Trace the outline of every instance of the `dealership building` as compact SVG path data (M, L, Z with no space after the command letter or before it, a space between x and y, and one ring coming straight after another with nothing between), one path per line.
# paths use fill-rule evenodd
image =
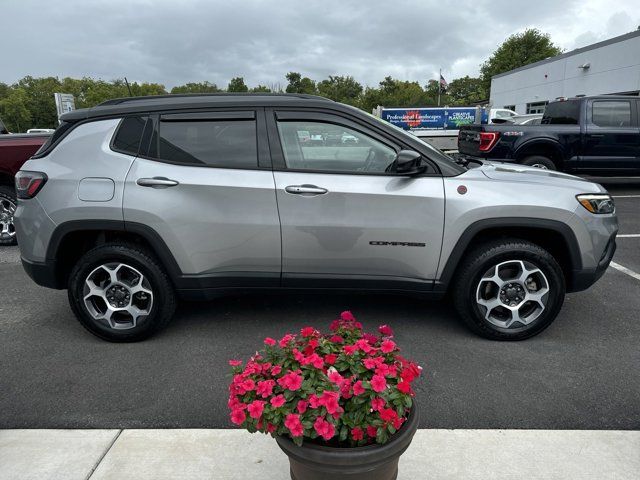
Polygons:
M531 64L492 77L490 96L490 102L493 108L506 108L514 110L520 114L543 113L547 103L561 97L571 97L579 95L615 94L640 95L640 28L639 30Z

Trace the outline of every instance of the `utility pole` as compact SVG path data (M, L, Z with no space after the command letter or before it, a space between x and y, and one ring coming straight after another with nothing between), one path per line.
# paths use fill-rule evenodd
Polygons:
M437 103L438 107L440 107L441 99L441 85L442 71L440 68L439 72L439 76L437 81L438 87L438 99Z

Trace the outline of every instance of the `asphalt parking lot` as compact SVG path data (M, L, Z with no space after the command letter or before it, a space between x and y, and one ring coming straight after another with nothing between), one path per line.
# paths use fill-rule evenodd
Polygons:
M534 339L515 343L492 342L472 335L459 323L447 302L429 302L403 297L307 295L257 295L230 297L208 303L182 304L176 318L166 331L144 343L120 345L100 341L84 331L71 313L64 291L53 291L35 286L23 272L16 247L0 249L0 428L95 428L230 427L226 410L227 359L248 357L266 335L274 337L310 324L324 328L342 310L349 309L371 329L384 322L392 325L405 354L423 364L426 374L416 387L423 428L640 429L640 315L640 279L622 271L640 272L640 235L640 185L640 181L607 180L606 186L615 197L621 224L615 263L624 269L610 268L600 282L586 292L569 295L560 315L552 326Z

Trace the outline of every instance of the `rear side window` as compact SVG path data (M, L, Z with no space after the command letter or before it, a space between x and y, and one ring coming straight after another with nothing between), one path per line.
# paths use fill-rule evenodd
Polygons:
M255 120L214 120L176 121L161 119L159 129L159 133L157 157L168 162L229 168L256 168L258 164L257 157L257 145L256 124Z
M631 102L627 101L596 101L593 103L592 118L592 123L598 126L605 127L631 127Z
M137 156L139 151L142 136L147 120L147 116L132 116L125 118L121 121L112 144L113 149L117 151L135 156Z
M540 124L553 124L574 125L578 125L580 120L580 101L576 100L574 101L562 101L549 103L546 108Z

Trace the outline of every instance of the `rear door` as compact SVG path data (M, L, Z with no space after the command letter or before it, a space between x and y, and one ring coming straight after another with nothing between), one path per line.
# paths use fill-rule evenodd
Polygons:
M154 121L145 132L148 142L147 152L136 159L127 177L124 198L124 219L128 228L144 225L153 229L167 246L175 258L186 285L194 288L249 285L268 286L279 284L281 260L280 247L280 229L267 141L263 109L164 114L152 117Z
M327 113L285 110L267 114L277 196L282 228L282 259L283 285L295 287L302 286L392 288L429 290L437 270L441 246L444 217L443 179L433 168L424 175L415 177L399 176L385 171L403 145L395 139L350 117ZM299 132L309 132L309 137Z
M638 113L636 99L630 98L628 99L597 99L589 102L587 107L586 130L580 162L581 170L596 174L622 174L634 172L640 169L640 128L638 124Z

